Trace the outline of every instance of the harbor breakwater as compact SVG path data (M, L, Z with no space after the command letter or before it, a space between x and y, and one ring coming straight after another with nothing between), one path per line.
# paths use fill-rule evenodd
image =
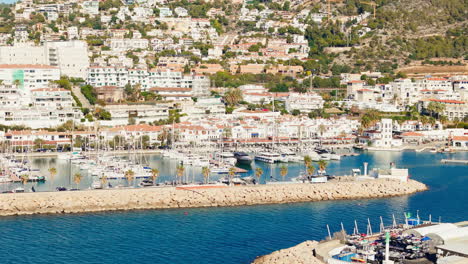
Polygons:
M268 255L263 256L256 258L252 264L284 264L288 263L303 264L321 264L325 263L313 256L313 250L317 247L318 243L317 241L306 241L302 243L293 247L276 251Z
M63 213L77 213L124 210L208 207L235 206L319 201L331 200L377 198L404 195L427 190L427 185L413 180L403 183L399 181L379 179L379 180L343 182L331 182L320 184L282 184L247 186L216 188L200 188L194 189L179 187L159 187L119 189L91 190L56 192L45 192L4 194L0 195L0 216L17 215Z

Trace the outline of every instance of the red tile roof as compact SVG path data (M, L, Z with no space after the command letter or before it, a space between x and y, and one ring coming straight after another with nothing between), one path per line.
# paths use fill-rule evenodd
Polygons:
M404 134L403 132L401 136L406 137L418 137L425 136L421 133L415 132L405 132Z
M454 140L463 141L468 141L468 136L454 136L452 139Z
M435 102L437 102L449 104L465 104L465 102L464 101L454 100L448 100L432 99L428 99L428 101Z

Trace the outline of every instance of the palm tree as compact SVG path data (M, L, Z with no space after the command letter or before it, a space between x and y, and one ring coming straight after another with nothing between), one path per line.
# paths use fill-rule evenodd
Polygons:
M440 118L441 112L442 114L445 110L445 105L441 103L437 102L430 102L428 106L427 105L427 110L431 112L431 116L434 117L434 114L437 114L437 118Z
M125 177L127 181L129 187L131 185L129 184L133 181L135 174L135 172L131 170L129 170L125 172Z
M182 183L182 179L181 178L183 177L185 169L183 165L181 164L177 166L176 171L177 177L180 178L180 182Z
M237 88L232 88L234 89L230 89L225 93L224 98L225 101L228 105L233 106L239 104L237 103L243 99L242 92L241 90Z
M103 189L106 184L108 180L107 177L108 176L103 175L102 176L100 180L102 185L102 187Z
M206 184L209 182L209 177L211 172L209 168L210 167L203 167L202 169L202 173L204 178L205 185Z
M57 169L55 167L51 167L50 169L49 167L49 171L48 169L52 183L53 184L55 176L57 173Z
M310 166L310 165L312 161L311 157L309 155L305 155L307 156L304 156L304 163L306 167Z
M235 167L231 167L228 172L229 180L230 184L231 182L234 177L236 173L236 169Z
M324 172L328 164L327 163L325 160L319 160L318 162L319 170L322 171L323 174L323 170Z
M307 166L307 174L308 176L312 176L315 171L315 167L311 165Z
M79 185L82 179L82 175L79 173L75 173L73 179L73 180L76 185L76 186L78 190L78 185Z
M258 180L258 185L260 182L260 178L262 177L263 173L263 169L259 167L258 166L255 170L255 176L256 176Z
M29 176L26 174L24 174L20 176L20 179L23 185L27 183L29 179Z
M280 174L283 179L283 181L285 180L285 176L288 174L288 170L287 166L283 165L282 165L280 169Z
M158 178L160 173L158 169L157 168L153 168L152 170L151 168L151 172L153 183L154 184L156 184L157 178Z
M318 130L320 134L320 136L323 136L324 132L325 134L326 129L325 125L321 124L320 126L319 124Z

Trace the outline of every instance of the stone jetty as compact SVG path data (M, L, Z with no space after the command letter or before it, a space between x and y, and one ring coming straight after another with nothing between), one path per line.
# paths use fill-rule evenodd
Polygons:
M0 195L0 215L4 216L13 215L62 213L77 213L122 210L207 207L234 206L303 202L346 199L377 198L411 194L417 192L427 190L427 186L412 179L405 183L398 181L379 179L379 180L343 182L331 182L320 184L283 184L212 188L199 188L195 189L166 187L155 187L131 189L86 190L80 191L23 193L7 194Z
M256 258L252 264L288 264L292 263L297 264L320 264L325 263L313 256L313 251L316 247L318 243L317 241L306 241L302 243L293 247L276 251L268 255L266 255Z

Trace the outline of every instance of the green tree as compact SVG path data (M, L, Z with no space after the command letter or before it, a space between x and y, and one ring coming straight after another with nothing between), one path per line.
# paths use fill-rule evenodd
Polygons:
M182 183L182 178L184 175L185 169L183 165L181 164L177 166L176 171L177 177L179 178L179 182Z
M82 179L82 175L79 173L75 173L73 177L73 180L76 185L77 190L78 188L78 187Z
M210 167L203 167L202 169L202 173L204 178L204 182L205 184L209 183L209 177L211 173L210 169L208 168Z
M280 169L280 174L284 182L285 179L285 177L288 173L288 169L287 166L283 165L282 165Z
M262 168L258 167L255 170L255 175L257 178L257 184L260 184L260 180L263 174L264 173Z
M152 168L151 171L152 178L153 182L153 184L156 184L157 178L158 178L160 173L158 169L156 168Z
M128 186L131 186L131 182L132 183L135 176L135 172L132 170L127 170L124 175L127 181Z

